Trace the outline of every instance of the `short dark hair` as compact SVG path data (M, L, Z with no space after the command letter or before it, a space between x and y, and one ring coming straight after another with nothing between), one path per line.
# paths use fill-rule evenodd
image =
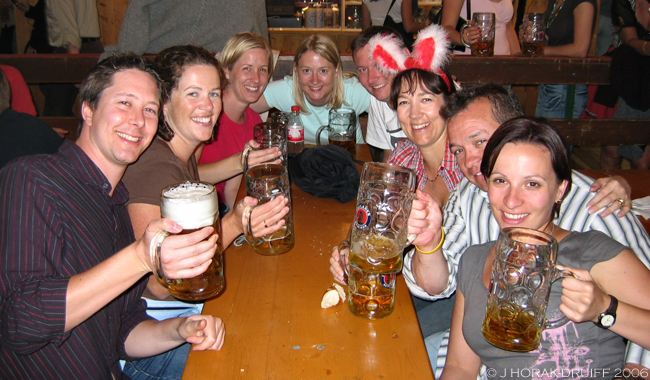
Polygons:
M113 76L118 72L130 69L140 70L150 74L157 83L159 94L161 94L161 80L151 63L134 53L129 52L125 53L113 54L101 61L92 69L89 72L83 81L80 88L80 100L81 104L87 103L91 109L95 110L100 100L104 90L113 85Z
M445 120L449 121L468 108L474 102L484 98L490 101L492 108L492 115L495 121L501 124L513 118L524 115L523 108L516 94L507 88L496 84L470 84L465 86L451 97L443 108L442 115Z
M493 134L486 145L481 166L481 171L488 179L491 175L496 161L503 147L509 143L522 143L536 145L547 149L550 153L552 167L556 175L558 184L568 180L568 185L561 199L565 199L571 188L571 178L572 172L569 159L569 152L566 145L557 129L548 123L544 118L516 117L502 124ZM560 204L556 203L553 207L552 220L559 216Z
M179 82L185 70L188 66L199 65L204 65L213 66L217 71L220 79L221 89L225 88L226 82L224 71L221 65L214 54L201 47L190 45L183 45L181 46L172 46L161 51L157 56L155 62L156 68L162 81L162 88L161 97L163 106L168 100L173 90L177 88ZM170 141L175 134L165 119L162 111L159 120L159 124L157 135L166 141ZM216 137L218 132L218 121L213 130L212 140Z
M358 50L362 49L368 44L370 39L377 35L388 35L392 34L396 36L398 41L402 46L400 47L405 47L401 34L396 30L390 27L384 26L372 26L362 31L362 32L357 35L351 43L351 50L353 54Z
M2 69L0 69L0 114L11 107L11 87L9 82L7 78Z
M401 72L395 76L392 84L389 103L393 109L397 109L398 97L402 91L402 87L406 86L408 93L413 93L417 90L417 86L421 84L423 88L435 94L443 94L446 103L450 95L455 92L455 86L452 84L450 89L445 80L439 75L433 72L426 70L417 68L413 68ZM452 77L445 71L448 78Z

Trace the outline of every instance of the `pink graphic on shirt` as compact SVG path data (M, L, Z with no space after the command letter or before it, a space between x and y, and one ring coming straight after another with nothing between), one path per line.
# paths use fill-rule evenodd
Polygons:
M546 330L542 332L542 342L539 348L531 353L539 354L537 361L533 366L531 372L534 380L547 380L560 378L583 379L589 375L593 359L587 359L586 357L590 351L589 347L582 344L578 331L574 323L571 322L558 328Z

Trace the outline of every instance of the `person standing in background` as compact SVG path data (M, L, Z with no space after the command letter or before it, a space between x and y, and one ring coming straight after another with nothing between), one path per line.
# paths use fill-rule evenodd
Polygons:
M96 0L41 0L46 2L45 6L48 40L50 45L55 48L54 53L64 54L103 53L103 46L100 40L100 26ZM77 87L71 84L48 84L40 86L45 98L43 116L75 116L72 109L78 92Z
M265 2L258 0L195 0L189 1L167 0L130 0L122 22L118 44L106 47L106 53L131 51L137 54L155 53L172 46L189 44L202 47L214 53L221 51L230 37L236 33L248 31L262 36L268 40L268 28Z
M544 51L544 56L583 57L588 56L592 33L597 17L596 11L597 7L596 0L555 0L549 2L548 7L545 13L547 42ZM570 93L568 85L550 84L541 84L539 88L536 116L548 118L579 118L586 106L588 98L588 90L587 85L575 85L575 93ZM573 104L573 109L569 106Z

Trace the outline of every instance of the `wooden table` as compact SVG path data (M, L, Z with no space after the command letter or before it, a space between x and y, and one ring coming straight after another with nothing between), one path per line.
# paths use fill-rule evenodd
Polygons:
M255 253L247 243L240 247L230 246L225 253L225 267L226 289L220 296L206 303L204 313L221 317L226 325L226 340L222 351L190 352L183 379L285 379L434 379L409 291L402 276L398 276L395 312L383 320L369 321L353 316L345 303L328 309L321 309L320 304L323 293L334 282L328 266L331 249L345 238L354 216L356 201L342 204L332 199L316 198L293 186L292 191L296 244L291 251L279 256L266 257ZM367 146L357 146L357 156L368 157Z
M641 198L650 195L650 171L646 170L580 170L580 172L596 179L597 178L608 176L618 175L624 178L630 183L632 190L632 199ZM642 217L639 217L641 223L650 234L650 221Z

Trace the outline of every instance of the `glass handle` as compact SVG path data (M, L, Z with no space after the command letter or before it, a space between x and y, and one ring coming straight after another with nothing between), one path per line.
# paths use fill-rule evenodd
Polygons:
M570 322L570 318L564 316L554 321L546 321L544 328L549 329L560 327ZM553 282L559 279L568 277L572 277L578 279L578 278L571 270L562 268L558 268L554 277Z
M316 136L316 140L317 146L320 146L321 144L320 140L321 141L320 137L322 132L324 129L328 129L329 131L329 126L325 125L326 126L321 126L317 131Z

